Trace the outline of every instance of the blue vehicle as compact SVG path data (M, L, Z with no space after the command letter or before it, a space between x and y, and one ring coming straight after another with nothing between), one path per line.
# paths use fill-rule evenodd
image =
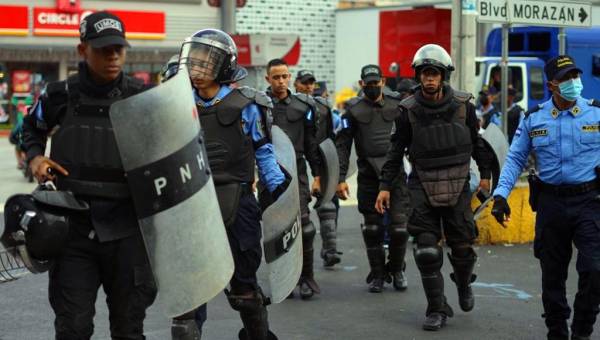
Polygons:
M545 87L546 79L543 69L545 61L558 55L559 44L558 37L559 29L554 27L536 27L525 26L512 28L509 35L509 82L520 94L515 101L524 108L529 108L549 99L550 94ZM565 28L566 38L566 53L575 59L577 66L583 70L582 79L584 86L582 96L588 98L598 98L600 91L600 26L587 29L583 28ZM499 65L502 46L502 33L500 28L495 28L488 36L486 46L486 57L476 58L476 83L480 86L493 84L495 75L500 69L494 67Z

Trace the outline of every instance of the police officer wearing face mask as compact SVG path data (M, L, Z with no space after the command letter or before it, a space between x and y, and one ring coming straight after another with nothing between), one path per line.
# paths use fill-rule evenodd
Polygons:
M548 339L569 339L568 321L571 311L566 296L566 281L574 243L578 251L576 268L579 275L578 289L573 306L574 314L571 326L571 339L576 340L590 339L599 309L600 301L600 190L598 175L600 168L600 102L580 97L583 87L580 76L581 72L572 58L565 54L547 61L545 71L548 81L547 86L552 92L552 99L527 112L516 132L494 195L495 202L492 213L501 224L508 220L511 211L506 200L526 163L529 152L535 150L539 175L530 180L530 202L533 210L537 210L534 246L534 256L540 260L542 275L542 299Z
M55 323L56 339L91 339L97 292L101 284L107 296L111 335L112 339L143 339L143 322L146 310L154 301L156 290L123 167L121 163L109 115L109 109L112 103L143 91L142 83L122 73L126 55L125 29L121 19L107 12L96 12L86 17L80 24L80 42L77 49L84 61L79 64L79 72L64 81L50 83L24 122L25 147L32 172L39 181L54 180L59 191L71 191L78 199L83 200L90 206L89 213L72 217L70 221L68 242L50 270L49 279L49 299L56 316ZM56 129L52 137L50 159L44 156L47 136Z
M440 271L443 263L443 252L440 243L442 236L442 222L445 239L452 252L448 256L454 270L450 277L457 285L460 306L463 311L471 311L475 305L471 285L476 277L473 272L477 257L472 246L476 236L475 226L470 205L471 197L469 182L469 172L471 156L477 161L482 179L480 186L489 191L490 160L482 140L478 133L479 128L474 105L470 102L471 94L458 91L447 85L453 67L451 58L441 46L430 44L422 47L416 52L412 66L420 86L413 96L406 98L400 105L400 113L395 122L395 130L391 138L391 144L381 176L381 191L377 199L377 210L382 212L390 206L390 193L395 179L404 175L403 158L407 150L413 169L408 180L412 211L408 224L408 232L415 237L416 245L414 252L415 261L420 272L428 305L423 329L433 331L441 329L453 314L444 294L444 280ZM391 204L395 203L392 195Z
M349 99L345 113L342 117L342 129L335 138L340 161L340 178L337 190L337 196L344 201L349 197L349 187L345 181L353 140L356 145L358 172L358 209L365 218L361 228L371 270L367 278L370 292L377 293L383 292L384 281L393 281L393 285L396 290L405 290L407 286L404 260L408 235L406 228L408 209L408 193L402 183L406 180L404 175L393 178L393 193L392 206L389 211L379 212L375 210L375 203L379 189L379 178L389 144L389 138L393 123L399 114L400 93L393 92L389 95L382 93L385 80L378 65L367 65L362 68L360 83L364 96ZM386 266L384 243L385 227L390 237L389 248L389 261ZM391 221L387 225L383 222L385 217Z

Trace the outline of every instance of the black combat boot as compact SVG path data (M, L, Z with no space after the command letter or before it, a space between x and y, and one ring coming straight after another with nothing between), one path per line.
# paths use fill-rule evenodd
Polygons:
M320 221L320 228L322 240L322 249L320 254L323 261L324 267L330 268L342 261L340 257L341 253L337 251L337 241L336 224L335 219L324 219Z
M240 340L277 340L277 338L269 329L267 315L268 315L265 305L253 311L240 311L240 315L244 326L239 332L238 336Z
M185 319L181 320L177 319L173 319L171 329L172 340L201 340L202 331L198 329L198 327L194 319Z
M320 288L316 282L314 278L313 263L313 254L312 241L310 244L305 246L307 247L303 249L303 265L301 274L298 285L299 285L299 289L300 297L305 300L311 298L315 293L320 294Z
M476 275L472 274L477 257L473 251L469 256L464 258L457 258L448 253L449 259L455 272L450 274L452 281L454 281L457 287L459 302L461 309L466 312L471 311L474 307L474 297L471 286L471 283L476 280Z
M405 273L406 264L404 260L406 251L406 245L402 246L398 246L392 247L390 244L389 251L389 260L386 267L393 281L393 285L395 289L399 291L403 291L407 289L407 279Z
M369 292L376 293L380 293L383 291L384 281L386 279L385 262L385 251L382 245L378 247L367 248L367 254L371 270L367 277L366 281L369 285Z
M433 331L437 331L445 326L447 318L453 316L453 310L447 303L444 294L444 282L442 274L439 272L429 274L421 273L423 286L427 298L428 306L426 314L426 319L423 325L423 330Z

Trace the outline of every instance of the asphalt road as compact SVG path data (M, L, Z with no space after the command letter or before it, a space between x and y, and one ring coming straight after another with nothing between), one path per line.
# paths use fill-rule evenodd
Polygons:
M320 260L316 260L316 278L322 289L322 293L309 301L291 299L269 307L271 329L282 339L338 340L363 339L442 339L458 340L545 339L545 334L542 313L539 264L532 256L531 245L478 246L476 250L479 255L476 271L478 279L474 286L477 306L471 313L459 311L455 287L449 279L449 261L445 260L443 271L446 279L446 290L449 301L455 311L455 316L442 331L433 333L421 330L426 304L418 273L411 252L407 255L409 288L406 292L396 292L390 286L381 294L369 293L364 280L369 270L360 231L361 217L351 203L341 208L339 231L339 248L343 252L342 263L333 270L323 270ZM0 340L45 340L53 338L53 314L47 299L47 274L26 276L15 282L0 284ZM236 312L232 311L222 293L209 304L209 319L205 326L203 339L236 339L241 323ZM25 181L17 170L12 151L5 138L0 138L0 206L11 193L32 191L33 186ZM159 305L149 308L145 326L147 340L170 339L170 322L162 313ZM94 339L110 339L108 329L108 315L101 290L97 302L96 325ZM569 301L573 300L576 278L573 263L568 287ZM320 249L320 239L318 235L316 249ZM600 334L596 334L592 339L600 339Z

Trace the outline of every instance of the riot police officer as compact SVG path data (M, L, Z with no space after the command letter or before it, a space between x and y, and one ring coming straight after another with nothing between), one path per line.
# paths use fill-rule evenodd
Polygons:
M598 229L600 218L599 184L598 179L600 160L600 101L581 98L583 86L580 76L582 72L571 57L562 55L549 60L544 67L548 81L547 85L552 93L552 98L528 111L517 129L494 195L494 205L492 213L501 225L511 215L507 199L517 179L526 165L529 152L536 151L538 176L530 178L530 201L533 210L537 210L535 230L534 255L540 261L542 273L542 299L548 339L569 339L569 331L567 323L571 312L566 296L566 283L573 243L578 250L576 268L579 275L578 289L573 306L574 314L571 326L571 339L577 340L590 339L600 304L600 234Z
M402 176L393 179L394 197L392 201L393 207L387 212L376 212L375 203L379 189L379 178L388 146L388 141L392 126L399 113L398 106L400 102L399 93L383 94L385 80L378 65L367 65L362 68L360 84L364 95L348 100L345 113L342 117L342 128L336 138L336 144L340 158L340 176L337 192L339 199L347 200L349 191L345 178L347 174L352 143L354 141L356 145L358 172L358 208L365 218L361 228L370 266L370 272L367 278L370 292L381 293L386 279L389 283L392 279L395 290L405 290L407 286L404 260L408 235L406 228L408 209L408 197L406 189L401 183L406 179ZM390 237L389 248L389 263L385 263L384 235L385 231L384 214L388 215L387 231Z
M287 63L280 59L274 59L268 62L266 80L270 85L267 91L268 96L272 99L274 107L273 112L273 124L279 126L288 136L294 146L296 154L301 213L303 252L303 264L301 276L298 284L301 298L309 299L316 293L320 293L320 289L314 278L313 265L313 242L316 232L314 225L310 219L310 213L308 205L311 200L311 192L316 193L320 191L320 183L319 168L321 163L316 132L317 112L314 99L306 94L300 93L293 94L289 89L289 83L291 79ZM309 186L306 165L306 160L309 163L314 180L310 189Z
M341 261L340 254L337 249L337 213L339 206L339 202L336 196L331 202L324 202L316 209L320 224L320 232L322 240L322 248L320 254L326 268L330 268ZM319 118L317 130L317 141L320 143L328 138L334 140L336 127L340 125L340 119L338 115L334 114L327 99L321 96L314 97ZM316 79L311 70L300 70L297 74L294 84L296 91L310 96L314 94L316 85ZM321 94L326 94L326 88L323 82L319 89Z
M414 95L403 100L400 106L401 112L395 123L395 128L381 177L381 191L377 199L377 210L383 212L390 203L390 188L393 180L404 173L403 158L407 149L413 168L408 180L412 211L408 224L408 231L417 240L413 255L420 273L428 304L424 329L435 331L443 327L448 317L453 316L453 311L446 301L443 276L440 271L443 261L443 251L439 244L442 236L442 222L446 242L453 252L448 255L454 271L450 276L457 286L460 306L463 311L471 311L475 305L471 285L476 277L472 272L477 258L472 246L476 232L470 205L469 171L471 155L477 161L482 179L480 185L489 190L490 166L483 142L478 134L479 128L474 105L470 103L471 94L458 91L446 84L454 67L448 54L441 46L430 44L422 47L415 54L412 65L420 87Z
M80 43L76 49L84 61L79 64L79 72L64 81L50 83L24 122L24 145L32 172L39 181L55 180L58 190L70 191L90 206L89 212L70 217L68 241L59 256L55 258L49 276L49 300L55 314L56 339L90 339L93 332L94 307L98 289L101 284L106 292L112 338L143 339L143 324L146 309L154 302L156 290L131 198L124 174L108 114L110 105L116 101L141 92L144 86L138 81L123 74L122 69L126 56L125 27L119 18L107 12L96 12L86 17L80 24ZM52 139L50 158L44 156L47 137L56 127Z
M187 38L182 45L179 65L188 69L193 87L196 104L205 140L209 163L234 260L235 270L226 294L232 309L239 311L244 327L239 334L239 339L258 340L276 339L275 335L269 330L266 307L268 303L258 284L256 274L262 259L261 238L262 234L260 225L261 211L253 194L254 170L256 162L260 179L275 199L285 190L285 176L276 161L271 142L269 129L271 101L264 93L247 87L233 89L228 85L246 77L247 71L237 64L237 48L231 37L222 31L214 29L204 29ZM174 325L190 324L193 317L193 312L174 320ZM181 334L178 339L195 339Z

